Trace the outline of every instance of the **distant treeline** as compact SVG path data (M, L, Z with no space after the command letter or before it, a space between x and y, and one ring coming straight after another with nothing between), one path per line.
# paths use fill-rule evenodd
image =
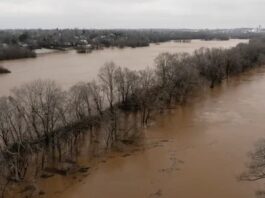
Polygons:
M155 60L155 67L137 71L119 67L111 62L104 65L99 71L98 80L86 83L78 83L68 91L63 91L54 81L42 80L36 81L15 89L9 97L1 97L0 102L0 119L1 159L0 163L1 179L5 181L22 181L30 174L38 177L48 170L56 169L58 173L64 173L68 170L63 169L62 164L70 161L75 162L80 151L80 146L85 134L89 133L91 146L95 143L101 142L105 148L112 148L119 144L131 143L139 134L139 130L142 126L146 126L155 113L161 112L174 105L183 103L194 91L206 86L213 88L224 80L229 77L260 66L265 64L265 39L255 39L246 44L241 44L231 49L199 49L192 55L162 53Z
M251 32L250 29L213 30L175 30L165 29L129 30L98 30L76 29L60 29L48 30L35 29L31 30L0 30L0 60L13 59L20 58L35 57L36 55L33 50L43 48L63 50L67 48L75 48L80 53L88 53L95 49L100 49L106 47L117 47L121 48L128 47L141 47L148 46L152 43L159 43L174 40L176 41L187 42L193 39L214 40L227 40L232 38L243 39L256 38L261 36L265 33L259 33Z
M39 29L35 30L4 30L0 31L0 43L5 43L10 45L15 44L25 44L32 49L41 48L55 48L60 49L70 47L76 47L89 44L95 49L106 47L138 47L147 46L151 43L163 42L173 40L183 40L198 39L211 40L215 39L222 40L227 40L231 38L242 38L246 39L256 37L263 34L261 33L254 33L247 29L216 30L170 30L164 29L130 30L100 30L78 29L64 29L44 30Z
M9 60L13 59L28 58L36 57L36 53L33 51L27 48L21 47L17 45L13 45L3 46L0 45L0 60Z

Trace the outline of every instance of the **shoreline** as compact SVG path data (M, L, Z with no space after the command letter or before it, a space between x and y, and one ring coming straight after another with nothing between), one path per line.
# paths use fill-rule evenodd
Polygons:
M108 49L116 49L120 50L127 49L132 49L147 48L151 46L152 45L160 45L166 43L171 43L173 42L179 44L190 44L194 41L202 41L209 42L213 41L220 42L225 42L233 40L240 40L244 41L249 40L247 41L251 40L249 39L232 38L227 40L214 39L210 40L200 39L191 39L190 42L178 42L178 40L171 40L163 42L154 43L149 43L149 45L147 46L140 46L134 47L126 46L122 47L114 46L104 47L97 49L92 49L92 51L87 53L78 53L76 52L77 50L73 47L62 48L60 49L43 48L32 50L36 53L36 57L28 57L16 58L12 59L0 60L0 64L2 61L2 63L12 61L24 59L34 59L39 57L40 56L53 54L60 53L75 51L77 54L91 54L94 52L100 51Z

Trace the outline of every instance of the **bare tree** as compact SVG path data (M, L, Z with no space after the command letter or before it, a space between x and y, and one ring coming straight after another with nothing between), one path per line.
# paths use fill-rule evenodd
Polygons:
M241 55L240 54L236 48L234 48L232 49L227 51L226 58L227 58L225 70L227 80L229 76L232 75L240 73L243 71L242 63L241 59Z
M104 101L104 96L103 89L94 81L92 81L87 84L90 94L91 92L92 99L94 103L94 105L98 114L101 116L103 115Z
M141 121L142 125L146 125L148 122L151 116L151 112L153 108L154 110L158 97L158 93L156 89L157 88L155 78L154 71L149 68L146 69L141 71L139 71L139 85L136 93L137 101L138 104L141 111Z
M56 83L52 81L45 81L39 80L25 85L19 89L14 89L13 92L14 96L12 98L13 103L16 104L17 108L21 111L23 111L23 115L26 122L30 125L32 129L35 133L37 137L45 136L47 143L49 142L50 136L54 131L62 125L61 119L61 115L60 111L61 107L64 103L64 97L63 93Z
M212 89L215 85L220 83L223 79L225 75L225 68L226 62L225 57L226 57L222 49L206 49L202 48L199 50L195 51L194 60L196 65L202 76L203 76L208 80L210 81L210 86Z
M90 86L86 83L78 83L78 84L74 86L70 89L70 94L71 106L70 113L71 111L74 115L74 120L77 121L81 121L83 120L91 117L93 112L92 102L93 100L93 96L91 93Z
M177 55L172 54L168 53L163 53L159 55L158 56L155 60L156 72L156 73L158 81L162 88L166 88L170 83L170 82L172 79L172 68L175 66L173 66L176 61L175 59Z
M199 74L197 69L191 58L188 54L180 54L174 59L178 60L173 64L172 75L172 85L168 87L172 88L171 89L171 94L169 94L174 96L176 102L184 102L188 94L198 85L199 81Z
M114 109L114 105L116 92L115 81L115 74L117 67L113 62L108 62L110 63L106 63L102 68L100 68L99 74L98 74L101 85L108 101L109 105L110 111L113 111Z
M21 114L11 102L8 98L0 98L0 125L1 147L1 158L3 158L0 163L6 163L3 166L3 171L6 171L6 177L15 181L20 181L24 178L27 171L28 165L28 159L25 155L29 146L27 140L31 138L27 135L27 126L22 118L23 117Z
M182 102L185 98L188 93L194 86L199 77L196 67L191 58L188 54L174 54L164 53L159 55L156 59L156 74L159 86L161 87L160 93L160 97L167 103L165 104L170 104L173 98L175 99L174 101Z
M120 101L123 107L128 107L128 103L130 98L135 93L135 89L137 81L137 75L135 71L132 71L127 68L124 68L118 67L115 73L115 84L117 88L119 101Z

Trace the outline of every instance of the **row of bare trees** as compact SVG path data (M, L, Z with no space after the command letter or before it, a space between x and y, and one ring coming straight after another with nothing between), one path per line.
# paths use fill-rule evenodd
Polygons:
M98 80L86 83L82 82L75 85L68 91L63 91L55 82L47 80L40 80L29 83L13 90L11 96L0 98L0 127L1 171L3 178L10 180L21 181L27 176L29 165L36 168L35 174L37 175L53 162L59 163L69 159L75 160L78 154L78 146L83 137L85 131L89 131L92 139L98 136L95 132L102 131L106 149L113 146L117 141L124 142L135 135L129 131L136 126L146 126L154 113L162 111L172 105L183 103L192 91L208 83L212 88L224 79L259 65L264 64L265 44L263 40L253 40L248 44L241 44L234 48L228 50L222 49L199 49L192 55L162 53L155 60L155 69L147 68L140 71L135 71L117 66L112 62L107 63L99 70ZM133 122L127 114L134 114L138 119ZM31 165L34 161L35 166ZM94 130L99 128L102 130Z

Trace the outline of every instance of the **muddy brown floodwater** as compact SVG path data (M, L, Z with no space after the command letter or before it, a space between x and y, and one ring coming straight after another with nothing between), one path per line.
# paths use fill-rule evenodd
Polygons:
M68 177L56 177L43 181L41 187L47 194L43 197L56 198L139 198L161 197L170 198L254 198L257 190L264 189L265 181L253 182L238 181L237 177L246 170L246 163L249 159L248 152L252 150L256 141L265 136L265 68L243 74L239 77L233 78L212 90L206 90L187 104L158 117L152 126L144 130L146 136L144 149L127 155L116 155L112 158L107 159L105 163L98 164L96 168L92 169L89 174L71 183Z
M11 71L12 73L8 75L0 75L0 96L7 95L9 94L10 89L28 82L38 79L50 79L54 80L64 88L68 88L78 82L83 81L88 81L97 78L99 68L109 61L113 61L122 67L126 67L137 70L142 69L148 66L153 66L154 59L159 53L166 52L176 53L177 52L184 52L191 53L195 50L204 47L212 48L215 47L229 48L235 46L241 42L248 42L248 40L242 40L233 39L226 41L210 41L194 40L190 43L183 43L169 42L161 43L160 45L152 44L148 47L136 48L126 48L122 49L112 48L95 51L90 54L78 54L74 51L44 54L34 59L26 59L6 61L0 61L0 65L2 65Z

